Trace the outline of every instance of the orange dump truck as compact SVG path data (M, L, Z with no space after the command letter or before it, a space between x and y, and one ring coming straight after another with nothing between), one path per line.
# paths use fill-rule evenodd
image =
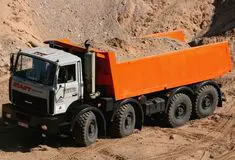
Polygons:
M35 128L45 135L50 134L69 133L73 136L76 143L81 146L86 146L94 142L98 136L103 136L107 133L114 137L122 137L130 135L136 129L141 129L146 116L163 115L166 124L175 127L183 125L192 117L202 118L212 114L217 106L222 106L223 94L220 89L221 85L212 80L219 77L232 70L232 65L228 43L225 42L201 46L132 60L123 62L117 62L114 53L100 51L89 48L89 44L86 43L86 48L79 47L65 39L53 41L47 41L49 47L39 47L23 50L16 54L16 59L12 55L11 60L10 97L11 103L3 105L3 117L6 122L15 121L21 126L27 128ZM170 32L146 36L141 38L154 37L169 37L184 41L184 37L181 31Z

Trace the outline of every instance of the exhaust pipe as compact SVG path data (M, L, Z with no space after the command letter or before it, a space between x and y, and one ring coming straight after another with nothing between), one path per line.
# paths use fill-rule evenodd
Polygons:
M94 52L90 51L89 50L90 45L87 40L85 43L86 49L87 49L87 53L85 53L84 62L85 60L85 66L84 64L85 72L86 88L86 95L90 97L89 98L93 99L97 98L100 94L100 92L98 91L96 91L96 56Z

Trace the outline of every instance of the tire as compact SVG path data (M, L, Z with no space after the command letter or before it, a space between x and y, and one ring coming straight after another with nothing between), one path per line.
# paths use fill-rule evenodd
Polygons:
M114 121L111 126L111 136L115 138L120 138L131 135L133 133L135 126L136 120L135 111L132 105L130 104L123 104L118 110L115 116Z
M96 117L92 111L90 111L81 115L76 122L73 135L75 143L79 146L84 147L89 145L95 142L98 136L98 127Z
M203 118L212 115L214 112L218 103L219 97L218 92L214 86L210 85L206 85L202 87L201 87L197 93L196 96L195 104L193 109L194 109L195 118Z
M191 100L187 95L182 93L177 93L179 94L175 94L170 100L169 107L168 105L167 119L167 123L172 127L176 127L184 125L187 121L188 122L191 116L192 110L192 104Z

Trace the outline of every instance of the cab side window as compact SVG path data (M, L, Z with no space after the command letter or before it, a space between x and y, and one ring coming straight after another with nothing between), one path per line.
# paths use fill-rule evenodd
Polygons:
M73 65L68 65L60 67L59 71L58 80L58 84L65 83L73 82L76 81L76 75L75 64L71 64Z

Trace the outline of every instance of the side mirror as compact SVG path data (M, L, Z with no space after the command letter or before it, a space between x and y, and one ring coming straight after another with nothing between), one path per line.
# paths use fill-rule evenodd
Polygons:
M10 71L12 74L15 68L15 60L16 54L15 53L11 53L10 56Z
M68 81L68 72L66 68L65 67L61 67L59 71L58 82L58 84L65 83Z

